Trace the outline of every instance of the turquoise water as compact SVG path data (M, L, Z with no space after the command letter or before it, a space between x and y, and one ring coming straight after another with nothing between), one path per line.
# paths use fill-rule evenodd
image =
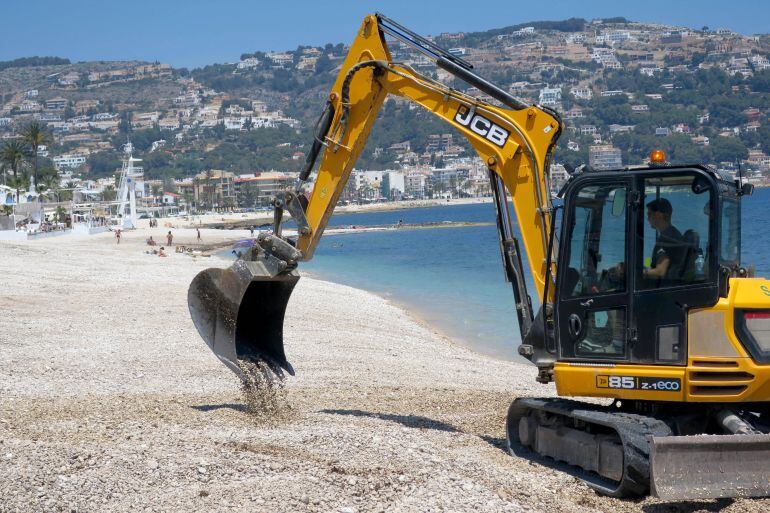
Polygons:
M358 233L327 235L322 238L313 260L301 264L300 271L308 271L319 278L375 292L402 306L441 331L478 352L503 359L520 360L515 350L520 341L511 287L504 280L500 256L496 226L482 226ZM329 226L363 226L395 224L401 219L406 224L440 221L495 222L494 205L488 204L445 206L386 212L334 215ZM768 221L767 207L770 203L770 189L760 189L743 201L743 263L756 265L757 276L770 276L770 236L766 228ZM526 282L534 302L537 296L530 277Z
M496 225L411 230L403 229L385 232L351 233L323 237L313 259L300 267L323 279L364 289L380 294L402 306L452 338L482 353L505 359L520 359L515 349L520 341L511 286L504 281ZM400 219L406 224L440 221L495 222L494 205L486 204L445 206L386 212L334 215L330 226L353 225L362 226L396 224ZM536 296L530 279L527 285L532 296Z

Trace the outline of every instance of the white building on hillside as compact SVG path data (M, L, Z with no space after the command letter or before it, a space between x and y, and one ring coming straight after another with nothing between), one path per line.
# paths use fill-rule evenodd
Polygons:
M540 105L558 105L561 101L561 88L551 88L546 87L540 91L539 100Z
M64 168L76 168L85 164L87 160L86 156L82 154L70 154L68 155L64 155L58 156L53 158L54 165L57 170L60 170Z

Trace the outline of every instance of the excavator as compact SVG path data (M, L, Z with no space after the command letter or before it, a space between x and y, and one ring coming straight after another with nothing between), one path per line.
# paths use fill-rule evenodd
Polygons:
M193 323L218 358L244 380L243 361L261 362L276 379L295 373L284 351L283 320L289 298L299 278L298 263L311 259L385 99L391 94L420 105L464 135L488 169L505 278L511 283L521 340L517 351L537 367L537 382L554 383L558 397L519 397L510 406L505 427L510 454L547 461L576 475L599 493L615 497L654 496L669 500L770 495L770 281L753 277L753 270L740 263L741 198L752 193L752 186L703 165L670 165L655 151L648 166L598 171L585 166L574 170L555 201L551 198L549 168L555 146L564 126L557 112L543 106L525 104L478 74L470 63L379 13L366 16L345 58L315 128L315 137L295 186L275 196L273 229L259 234L250 253L226 269L204 269L190 284L188 300ZM393 59L388 42L418 52L434 63L441 76L458 78L472 87L462 92ZM523 249L540 306L536 312L524 278ZM282 231L285 217L293 220L297 234Z

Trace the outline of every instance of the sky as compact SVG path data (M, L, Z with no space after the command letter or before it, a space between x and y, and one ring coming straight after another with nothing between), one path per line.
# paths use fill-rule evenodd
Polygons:
M649 0L625 3L617 0L557 0L543 1L499 0L465 1L449 0L337 1L327 0L130 0L0 0L0 61L35 55L65 57L73 61L102 60L130 60L159 61L177 67L199 67L207 64L237 61L243 52L291 50L300 45L319 45L351 41L364 16L377 10L422 35L462 31L481 31L531 21L623 16L634 21L656 22L693 27L727 28L745 34L770 33L770 3L744 0L718 1Z

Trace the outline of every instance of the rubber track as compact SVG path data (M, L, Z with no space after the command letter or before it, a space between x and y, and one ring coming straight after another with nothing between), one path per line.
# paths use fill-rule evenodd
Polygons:
M521 398L514 401L509 410L507 431L514 429L513 434L518 432L518 419L532 410L539 410L569 418L581 420L586 423L603 426L614 430L618 435L622 443L624 454L624 470L622 479L616 486L599 484L596 479L582 479L591 487L603 494L615 497L642 496L649 493L650 479L650 447L649 438L655 436L671 436L672 432L668 425L653 417L619 411L608 407L563 399L535 398ZM602 483L612 483L612 481L601 478ZM509 434L509 449L512 442Z

